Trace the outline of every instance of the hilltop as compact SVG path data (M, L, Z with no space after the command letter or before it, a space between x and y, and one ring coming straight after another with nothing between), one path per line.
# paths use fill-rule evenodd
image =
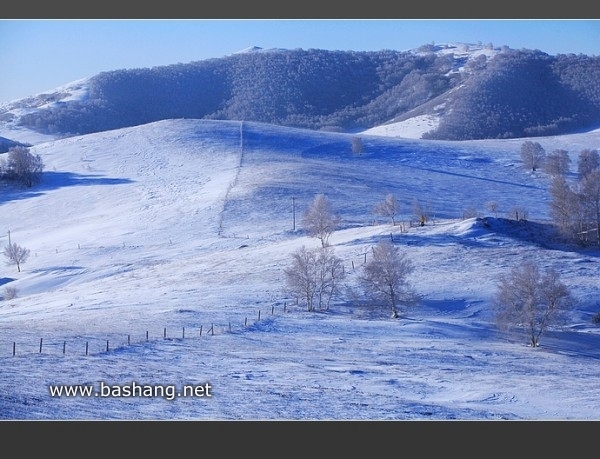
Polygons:
M268 49L253 47L220 58L158 67L107 71L42 94L3 104L0 110L1 135L17 141L22 129L57 138L135 126L166 119L243 120L320 131L356 133L398 122L422 123L417 137L438 140L465 140L539 137L590 131L600 126L600 100L596 89L600 81L600 58L577 55L550 55L538 50L518 50L479 44L450 43L425 45L410 51L385 50L374 52Z

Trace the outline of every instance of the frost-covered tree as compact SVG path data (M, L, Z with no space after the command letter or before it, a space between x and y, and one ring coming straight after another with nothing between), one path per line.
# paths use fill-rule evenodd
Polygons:
M388 193L383 201L379 203L375 206L373 211L377 215L392 219L391 220L393 226L396 224L395 218L399 211L399 203L394 194Z
M525 141L522 145L520 150L521 158L523 162L523 167L530 169L535 172L538 168L542 165L545 158L545 151L539 142Z
M344 278L345 274L341 259L337 257L331 247L323 247L310 249L303 246L292 254L292 262L289 267L284 270L287 292L304 302L308 311L312 311L316 309L328 309L332 298L339 293L340 281Z
M39 155L31 153L28 147L17 146L9 149L8 158L3 168L3 175L10 180L15 181L27 187L30 187L39 182L41 178L44 166L42 159Z
M30 253L29 249L27 249L13 242L9 242L4 250L4 254L7 259L7 265L16 265L19 273L21 270L21 265L26 262L28 258Z
M413 210L413 215L422 227L428 221L429 213L425 206L415 197L412 204Z
M354 137L353 137L351 142L352 146L352 152L355 154L360 155L363 153L364 149L364 145L361 137L356 136Z
M317 283L316 296L318 303L318 308L328 310L331 303L332 298L336 295L340 293L340 282L345 278L345 272L342 260L334 254L334 249L330 247L318 248L316 260L317 264Z
M580 179L584 179L587 174L600 167L600 156L597 150L587 149L583 149L580 153L578 157L578 161L577 166Z
M537 264L531 261L526 261L521 265L513 268L509 274L501 275L498 284L497 291L493 299L493 303L496 310L496 320L499 327L508 330L514 328L521 329L526 335L531 346L538 347L540 336L550 327L561 323L565 313L573 306L574 302L568 287L561 281L558 272L551 268L542 273Z
M563 236L572 237L580 203L579 197L566 180L564 176L560 175L553 178L550 185L550 214L556 227Z
M317 276L316 272L317 262L316 264L317 255L316 251L307 249L304 245L292 254L292 262L290 266L284 270L287 292L305 303L308 311L312 311L314 307L313 305L317 287L316 282Z
M340 222L340 218L332 210L331 204L324 194L318 194L314 199L304 214L302 219L302 223L312 237L318 238L321 242L322 247L326 247L330 236L336 229Z
M554 176L565 176L569 172L571 160L567 151L561 149L557 149L551 153L547 156L544 162L544 169L547 174Z
M499 206L498 202L493 200L489 200L491 201L487 201L485 204L486 209L494 213L494 216L497 217Z
M569 184L564 176L555 176L550 185L550 213L555 225L562 235L582 245L586 245L594 241L600 245L600 167L588 172L572 185Z
M583 207L586 217L587 224L590 232L595 233L597 243L600 244L600 169L596 168L586 174L581 182L580 194Z
M411 260L388 240L386 239L378 243L373 249L373 259L364 265L360 278L360 283L367 297L390 308L392 318L398 318L401 309L415 304L418 300L418 296L414 291L408 278L414 270L414 266Z

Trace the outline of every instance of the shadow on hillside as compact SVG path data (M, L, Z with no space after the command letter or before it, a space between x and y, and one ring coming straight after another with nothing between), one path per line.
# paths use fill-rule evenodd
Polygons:
M116 178L112 178L94 174L86 175L67 172L44 172L42 180L40 183L30 188L15 186L7 186L0 193L0 205L7 202L31 198L40 196L49 191L65 187L78 186L117 185L130 183L134 183L131 179Z
M15 280L14 278L9 278L3 277L5 278L0 278L0 286L4 285L11 282Z
M390 240L397 246L435 246L442 247L450 245L460 245L467 248L502 248L506 243L506 239L550 250L574 253L595 258L600 258L600 248L592 246L585 247L570 243L564 242L560 237L555 227L551 223L522 220L518 221L506 218L485 217L475 219L469 231L464 231L459 234L452 234L451 230L447 232L431 234L428 230L429 224L421 234L418 227L410 228L407 233L394 233L390 235L375 235L357 239L342 245L364 245L370 248L385 239ZM357 255L356 259L363 259Z
M550 223L525 220L517 220L505 218L484 217L486 218L477 218L470 232L459 235L427 235L423 237L415 237L410 232L406 235L407 245L418 245L427 244L443 246L452 243L460 244L466 247L501 247L505 244L502 238L509 238L515 241L539 247L544 249L575 253L592 257L600 257L600 250L596 247L585 247L563 241L559 235L555 226Z
M72 271L80 271L86 268L80 266L51 266L49 267L31 270L32 273L50 274L51 273L68 273Z
M529 189L541 189L535 186L525 184L494 179L487 177L483 177L461 173L423 167L412 165L405 165L405 167L435 173L448 175L463 178L495 183Z

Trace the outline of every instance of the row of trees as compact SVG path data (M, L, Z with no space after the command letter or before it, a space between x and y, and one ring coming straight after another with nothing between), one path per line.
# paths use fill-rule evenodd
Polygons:
M341 293L340 289L346 274L342 260L334 254L334 249L329 244L329 237L337 228L341 220L333 211L329 200L322 194L318 194L303 215L302 223L310 236L319 239L321 246L310 250L303 246L292 254L292 263L285 271L287 292L300 300L305 304L308 311L319 309L328 309L333 297ZM385 240L373 247L373 259L364 265L360 278L360 284L367 297L375 302L387 305L391 311L392 317L398 317L401 308L416 303L419 296L413 291L407 277L415 270L412 262L389 241ZM384 201L376 206L376 210L393 219L398 209L398 203L390 193Z
M557 149L548 155L539 142L527 141L522 144L520 152L523 167L534 172L539 169L548 174L551 178L549 190L550 196L550 214L553 222L561 235L569 241L584 245L596 243L600 245L600 156L597 150L585 149L580 152L577 159L577 168L575 174L570 174L571 166L571 158L567 150Z
M342 282L346 275L342 260L336 256L332 247L328 246L309 249L303 246L292 254L292 264L284 270L287 292L304 303L308 311L329 309L332 298L341 293ZM373 247L373 258L363 266L359 281L366 298L380 305L390 308L392 318L397 318L404 309L418 302L419 295L414 291L408 277L414 270L414 265L410 259L389 241L386 238Z
M558 272L553 268L543 270L531 260L526 262L512 269L510 273L501 275L498 280L497 289L492 301L498 326L507 330L515 328L523 331L532 347L537 347L541 335L551 326L562 322L566 313L575 304L569 288L560 280ZM341 287L346 274L342 260L336 256L328 241L340 220L331 210L331 205L323 194L316 196L304 215L303 223L311 236L318 238L322 242L319 247L308 249L304 246L292 254L292 263L284 270L287 292L305 304L308 311L319 309L328 309L333 298L342 293ZM414 271L414 263L388 239L383 239L372 248L372 258L362 266L358 279L359 290L367 300L390 309L392 318L397 318L400 314L421 301L410 280L410 276ZM375 207L381 214L393 217L397 211L397 203L392 195L388 194L385 200Z
M566 150L558 149L548 155L538 142L527 141L522 144L521 155L524 167L534 171L540 169L549 174L551 178L549 190L550 198L550 214L553 222L562 236L568 240L582 245L595 244L600 244L600 156L597 150L589 149L582 150L578 155L576 174L570 174L571 158Z

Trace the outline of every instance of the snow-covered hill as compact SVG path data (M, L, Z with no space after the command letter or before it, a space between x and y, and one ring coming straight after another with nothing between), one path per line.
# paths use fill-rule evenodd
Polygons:
M0 136L16 141L30 144L34 144L60 138L62 134L50 135L42 134L22 127L19 122L21 116L43 109L55 107L70 101L82 101L89 97L89 79L80 79L50 90L21 99L0 103ZM369 129L364 133L378 135L386 135L416 139L420 139L424 133L437 127L443 113L439 110L433 110L426 114L409 114L400 121L393 119L383 125ZM466 72L470 63L481 56L491 58L502 50L481 44L453 43L442 43L435 45L429 45L407 51L416 54L429 54L434 53L440 55L453 54L455 65L450 72ZM256 46L249 47L233 54L258 53L266 53L284 51L279 49L266 49Z
M548 219L547 177L521 169L518 151L523 140L460 142L436 142L362 134L364 146L361 155L351 152L354 135L308 131L247 122L170 120L131 128L37 143L31 150L41 156L46 166L43 183L29 190L3 189L0 195L0 245L11 240L31 250L21 272L5 264L0 269L0 289L15 287L18 297L0 302L0 418L12 419L596 419L600 411L599 334L590 317L598 311L599 251L556 247L537 232ZM296 248L318 246L303 230L299 218L317 192L326 194L343 223L329 241L346 270L345 286L351 291L374 243L391 238L417 266L411 281L424 300L398 320L389 319L388 311L354 304L350 293L326 311L308 313L285 295L283 272ZM556 267L579 301L566 329L554 329L542 337L540 348L530 349L524 336L501 334L494 325L489 306L499 276L528 259ZM133 385L212 385L211 397L92 396L50 397L49 385ZM538 139L547 151L563 147L575 157L584 148L599 148L600 130L588 134ZM373 206L393 192L401 203L401 222L395 226L373 214ZM424 227L410 226L414 199L427 206L433 219ZM515 205L527 208L534 226L504 218ZM489 199L499 202L498 215L491 215L484 207ZM474 208L481 218L462 218Z

